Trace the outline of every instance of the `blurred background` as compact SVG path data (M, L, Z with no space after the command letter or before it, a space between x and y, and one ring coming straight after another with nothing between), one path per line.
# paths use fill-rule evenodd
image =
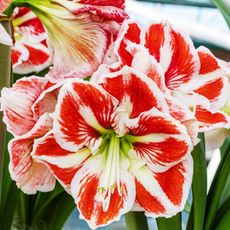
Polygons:
M196 47L203 45L209 48L218 58L230 61L230 32L226 23L221 13L210 0L126 0L126 8L132 20L134 20L144 26L149 24L150 22L164 20L168 20L177 27L189 33L193 40ZM89 228L85 221L78 219L79 214L76 208L71 215L64 228L64 230L89 230ZM112 224L106 227L99 229L102 230L126 230L124 216L121 221ZM154 230L157 229L156 224L154 219L150 218L148 220L150 230ZM186 223L188 216L185 210L182 214L182 221ZM230 9L230 0L225 0L229 5ZM191 200L191 193L190 198Z

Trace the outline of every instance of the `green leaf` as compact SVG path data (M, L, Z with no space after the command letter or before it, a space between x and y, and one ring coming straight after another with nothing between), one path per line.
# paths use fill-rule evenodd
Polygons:
M157 218L156 220L158 228L158 230L164 230L169 229L178 230L182 230L181 213L176 214L178 215L171 217L173 218Z
M220 202L223 191L227 182L228 177L230 172L230 137L228 137L225 142L222 148L221 147L222 155L223 156L219 165L208 194L207 205L207 211L205 221L205 230L214 229L214 227L216 219L217 212Z
M213 0L213 2L219 9L223 15L223 16L225 19L230 29L230 12L229 1L228 4L226 0L225 1L223 0Z
M1 195L0 216L0 229L10 229L12 225L18 202L19 196L20 191L19 190L16 186L15 182L11 180L8 169L9 161L9 156L7 148L7 144L12 138L11 134L7 133L6 135L5 152L3 168L3 177L1 189Z
M36 200L34 205L33 212L32 226L36 226L40 223L41 223L45 215L50 212L50 209L52 209L51 205L54 199L57 199L55 198L64 192L63 188L57 183L55 188L56 189L51 192L45 193L38 193L36 197Z
M62 229L65 223L76 206L74 201L72 197L68 194L65 192L63 192L53 200L52 205L51 203L49 211L47 214L48 220L46 221L47 225L47 229L51 229L60 230ZM52 213L51 215L49 214Z
M228 209L228 210L224 216L220 221L217 227L215 228L218 230L225 230L229 229L230 223L230 209Z
M194 169L192 187L193 199L191 211L189 216L189 220L187 226L187 230L193 229L195 230L199 230L203 229L205 215L207 194L207 173L206 169L205 148L205 144L204 135L200 133L199 137L201 140L199 144L195 146L195 147L192 153L194 165Z
M129 213L125 214L125 218L126 222L127 230L140 230L138 229L144 230L148 230L148 224L147 219L144 213L145 212L127 212Z

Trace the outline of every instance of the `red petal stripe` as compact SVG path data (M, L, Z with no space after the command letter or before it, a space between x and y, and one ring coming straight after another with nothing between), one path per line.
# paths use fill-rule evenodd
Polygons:
M150 26L147 30L146 34L145 35L145 47L149 49L150 54L154 56L159 63L160 61L160 54L161 56L160 50L163 45L165 41L165 38L164 27L162 23L157 23L159 24L154 24L150 25Z
M182 163L179 164L171 168L165 172L161 173L157 173L155 177L158 182L165 193L170 200L174 205L180 205L182 200L183 194L183 187L185 180L184 173L185 175L186 171Z
M158 199L148 192L142 184L136 179L135 178L136 190L136 199L137 203L147 211L152 213L159 214L163 213L166 211L164 206L162 205Z

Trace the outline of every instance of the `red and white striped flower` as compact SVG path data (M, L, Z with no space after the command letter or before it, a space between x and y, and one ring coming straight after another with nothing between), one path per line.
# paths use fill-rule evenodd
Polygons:
M114 46L116 50L110 56L117 56L118 63L108 66L102 68L108 72L115 71L125 65L134 67L138 66L137 70L143 72L151 77L165 92L178 99L194 112L195 116L199 123L200 131L205 131L222 127L229 127L230 121L228 117L225 113L220 111L226 102L228 90L228 80L226 74L218 63L218 61L208 49L201 47L196 50L189 36L176 29L167 22L154 23L146 28L142 28L133 22L127 21L123 24L122 29ZM151 58L152 57L156 60L164 76L163 80L154 74L151 69L153 61ZM108 58L106 61L109 62Z
M41 22L33 12L29 9L24 7L19 7L21 8L16 8L15 13L12 20L14 28L14 33L15 43L12 50L12 55L13 71L18 74L26 74L34 72L38 72L46 68L51 65L51 54L46 44L47 34Z
M151 79L129 67L125 66L114 73L98 75L90 82L73 79L68 80L59 92L58 100L54 115L54 128L43 137L36 140L32 154L34 159L46 163L58 180L74 198L82 217L87 221L92 228L106 225L119 219L121 215L131 210L134 205L138 204L145 212L147 216L157 217L161 216L170 217L183 209L189 190L192 178L193 162L190 153L193 146L189 135L185 127L171 115L170 104L164 94ZM180 106L177 112L177 116L184 116L187 110L183 111Z
M49 75L50 79L54 82L60 81L65 78L70 78L74 76L80 78L85 78L93 74L93 73L103 61L106 52L111 43L116 39L120 26L124 19L129 17L124 10L124 0L114 1L106 1L102 0L96 1L93 0L89 1L82 0L76 1L71 1L65 0L61 1L57 0L53 1L48 0L40 1L31 0L26 1L22 0L22 4L28 4L28 5L40 19L48 32L49 41L49 45L53 52L53 68ZM18 0L17 3L20 4Z
M22 78L15 83L12 88L3 88L1 94L1 109L4 114L3 120L7 126L7 128L15 137L9 142L10 166L10 172L12 179L16 181L18 187L28 194L33 194L39 191L47 192L53 189L55 185L55 179L51 172L46 165L38 162L32 158L31 154L34 142L36 138L40 138L53 128L53 121L51 114L54 110L56 104L58 91L62 83L55 85L51 84L47 79L33 76L28 78Z

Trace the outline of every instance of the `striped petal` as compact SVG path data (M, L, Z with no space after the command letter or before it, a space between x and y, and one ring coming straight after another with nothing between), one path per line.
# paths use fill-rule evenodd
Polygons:
M83 149L77 152L70 152L60 147L57 143L55 139L52 130L43 137L35 140L34 146L32 154L33 158L46 164L53 174L59 181L66 190L66 191L70 193L70 186L73 178L84 162L91 154L90 150L86 149Z
M26 74L36 72L38 72L46 68L51 65L50 51L49 50L44 44L40 43L25 42L19 41L21 42L16 42L13 48L12 53L12 60L14 73L19 74Z
M162 93L154 82L145 75L139 72L138 72L131 68L125 66L119 71L109 74L103 74L94 80L93 78L91 82L99 84L110 94L117 99L120 103L119 105L122 111L126 112L128 114L129 118L133 118L138 117L141 112L147 111L153 107L155 107L162 111L168 112L168 107L166 103L164 94Z
M105 20L113 20L119 23L123 22L125 18L128 18L128 16L124 10L124 1L119 1L116 3L113 1L108 2L100 1L95 2L87 1L78 1L78 4L74 1L58 0L53 1L64 6L75 15L78 15L82 13L89 13L98 17L104 18L102 19Z
M100 137L102 133L106 133L110 129L112 128L111 125L114 121L113 114L118 102L101 88L93 86L93 85L85 81L72 80L67 82L60 91L54 117L54 134L57 141L64 149L71 151L76 151L80 149L85 145L89 146L93 146L100 141Z
M71 187L72 195L74 198L80 212L80 217L86 220L91 228L94 229L98 227L107 225L114 221L118 221L123 214L131 210L134 203L135 197L135 189L134 180L130 173L126 171L120 171L120 188L116 186L106 194L101 186L101 178L103 181L103 161L101 157L99 157L90 159L77 173L74 178Z
M213 129L220 128L229 128L230 126L230 118L224 112L218 111L216 112L209 109L201 106L197 106L195 110L195 116L199 123L199 128L200 132L205 132Z
M138 157L146 161L149 167L153 170L157 172L161 172L166 170L170 167L182 161L191 151L193 145L185 127L169 115L163 113L154 108L150 110L141 114L137 119L137 123L133 127L129 127L129 135L127 136L127 140L132 143L133 149L133 154L137 154Z
M132 171L135 176L136 190L136 201L140 207L144 209L147 216L156 218L159 217L164 217L168 218L173 216L180 212L184 209L185 203L188 197L189 192L191 184L193 172L193 161L191 155L189 158L171 168L164 172L160 173L156 173L147 168L146 166Z
M46 85L47 81L46 79L33 76L28 78L23 78L19 80L14 84L12 88L3 88L1 92L1 109L4 113L3 121L7 126L8 130L15 135L22 135L26 133L33 128L36 122L33 112L31 108L33 104L37 99L43 91Z
M117 39L115 47L115 52L119 58L120 62L124 65L126 65L131 66L133 55L127 50L127 46L131 43L140 44L140 38L141 30L140 26L136 23L131 21L125 21L123 24Z
M13 16L13 20L12 20L14 28L14 35L16 40L21 39L22 37L26 38L27 41L32 42L38 42L38 43L43 41L47 38L47 34L41 22L37 17L29 8L25 7L20 7L15 9Z
M191 40L188 36L181 32L175 29L167 22L163 23L153 23L146 29L144 43L145 47L149 49L150 54L153 55L163 68L165 75L165 80L166 86L170 89L175 89L179 87L185 83L190 81L193 76L198 73L199 69L199 59L194 46Z
M55 184L55 180L50 171L45 165L37 162L33 160L31 154L33 147L34 139L42 136L52 128L52 120L48 114L44 114L37 122L33 128L29 132L24 135L15 138L9 142L10 163L9 168L12 179L16 181L18 187L24 192L28 194L34 194L38 191L45 191L45 192L53 190Z
M43 114L47 112L49 113L53 113L55 109L60 88L64 85L65 81L61 81L60 83L54 84L50 82L47 83L45 89L40 95L34 103L32 107L32 109L35 118L38 118Z

